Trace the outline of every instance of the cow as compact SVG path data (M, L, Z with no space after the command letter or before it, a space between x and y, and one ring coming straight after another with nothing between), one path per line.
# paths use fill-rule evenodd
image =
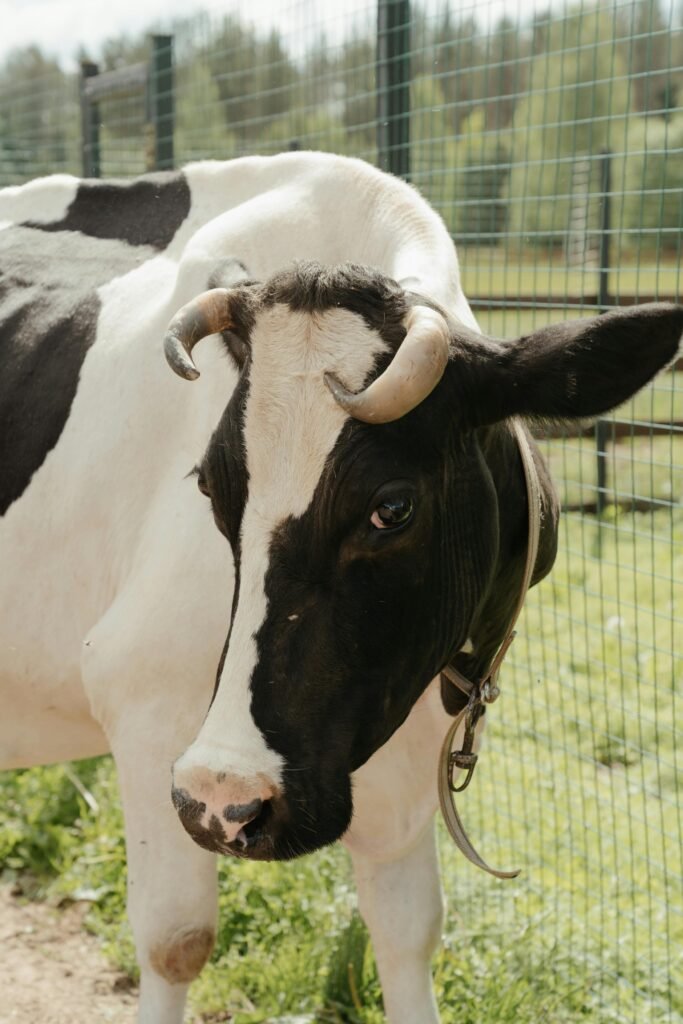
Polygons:
M439 744L466 698L441 672L449 665L469 681L484 678L514 612L525 569L529 503L512 422L593 417L624 401L680 353L683 308L661 303L547 327L508 342L482 336L461 288L457 255L443 221L413 187L353 158L301 152L196 164L130 181L81 181L62 174L0 191L0 680L0 760L6 769L112 752L118 772L127 840L128 906L141 973L139 1022L180 1023L187 989L210 955L216 927L216 855L286 860L341 839L352 856L361 913L371 932L390 1024L436 1024L439 1019L430 977L430 958L441 932L442 906L433 824ZM530 440L540 486L541 531L531 583L547 575L556 553L558 505L543 459Z

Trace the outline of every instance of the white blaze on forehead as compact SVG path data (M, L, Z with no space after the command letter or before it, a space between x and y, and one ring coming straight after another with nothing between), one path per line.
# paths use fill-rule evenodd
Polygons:
M318 314L293 312L283 305L277 305L260 315L252 332L252 362L244 431L249 481L249 498L245 518L252 512L274 525L288 516L300 516L310 504L326 461L348 416L334 400L324 382L324 372L331 372L339 376L350 391L357 391L362 387L378 355L386 350L386 345L360 316L338 307Z
M277 785L281 780L282 759L272 750L252 719L250 682L258 657L255 637L267 614L265 577L268 570L270 541L276 528L289 517L302 515L310 504L328 458L348 415L336 404L324 382L324 372L335 372L350 390L360 390L386 344L357 314L338 308L315 314L293 312L282 304L260 313L251 336L252 359L244 420L244 439L248 476L248 496L242 524L239 601L229 645L215 700L195 744L194 755L209 767L246 776L264 772Z

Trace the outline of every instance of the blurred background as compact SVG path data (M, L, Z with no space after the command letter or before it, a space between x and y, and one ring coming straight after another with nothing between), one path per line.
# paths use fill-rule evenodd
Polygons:
M77 0L4 2L0 48L0 187L52 172L125 177L194 160L304 148L354 154L411 181L440 212L458 246L465 290L484 332L511 337L548 322L652 299L680 300L683 215L683 2L634 0L599 3L458 2L263 0L240 3L120 3L110 12ZM548 430L542 439L564 506L560 556L553 576L531 594L503 675L503 697L490 713L485 755L460 808L474 840L491 863L524 868L517 880L502 883L476 872L441 836L443 872L449 907L445 944L434 965L444 1023L527 1022L683 1022L683 899L680 706L683 692L683 366L677 365L626 407L579 431ZM341 850L331 850L288 867L223 863L222 925L215 962L196 987L193 1007L198 1020L267 1021L284 1012L312 1013L311 1020L373 1024L382 1020L379 990L367 937L354 912L348 866ZM134 971L124 912L123 849L111 766L107 759L14 774L0 783L0 864L28 893L73 899L88 895L90 925L106 937L112 959Z

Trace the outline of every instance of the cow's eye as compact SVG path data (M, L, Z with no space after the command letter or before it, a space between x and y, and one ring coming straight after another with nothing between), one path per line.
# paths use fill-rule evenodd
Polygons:
M388 498L375 508L370 518L371 524L377 529L394 529L407 524L412 517L414 508L413 498L406 496L397 496Z

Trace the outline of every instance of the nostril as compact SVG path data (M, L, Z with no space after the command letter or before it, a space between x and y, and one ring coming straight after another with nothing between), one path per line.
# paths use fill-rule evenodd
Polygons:
M225 807L223 811L223 816L226 821L231 822L237 822L245 824L251 821L261 813L263 806L263 801L257 798L246 804L230 804Z
M270 800L262 801L258 800L248 805L250 811L256 811L251 818L242 820L239 830L232 840L231 845L240 847L244 849L251 847L254 843L261 840L268 828L272 815L272 805Z

